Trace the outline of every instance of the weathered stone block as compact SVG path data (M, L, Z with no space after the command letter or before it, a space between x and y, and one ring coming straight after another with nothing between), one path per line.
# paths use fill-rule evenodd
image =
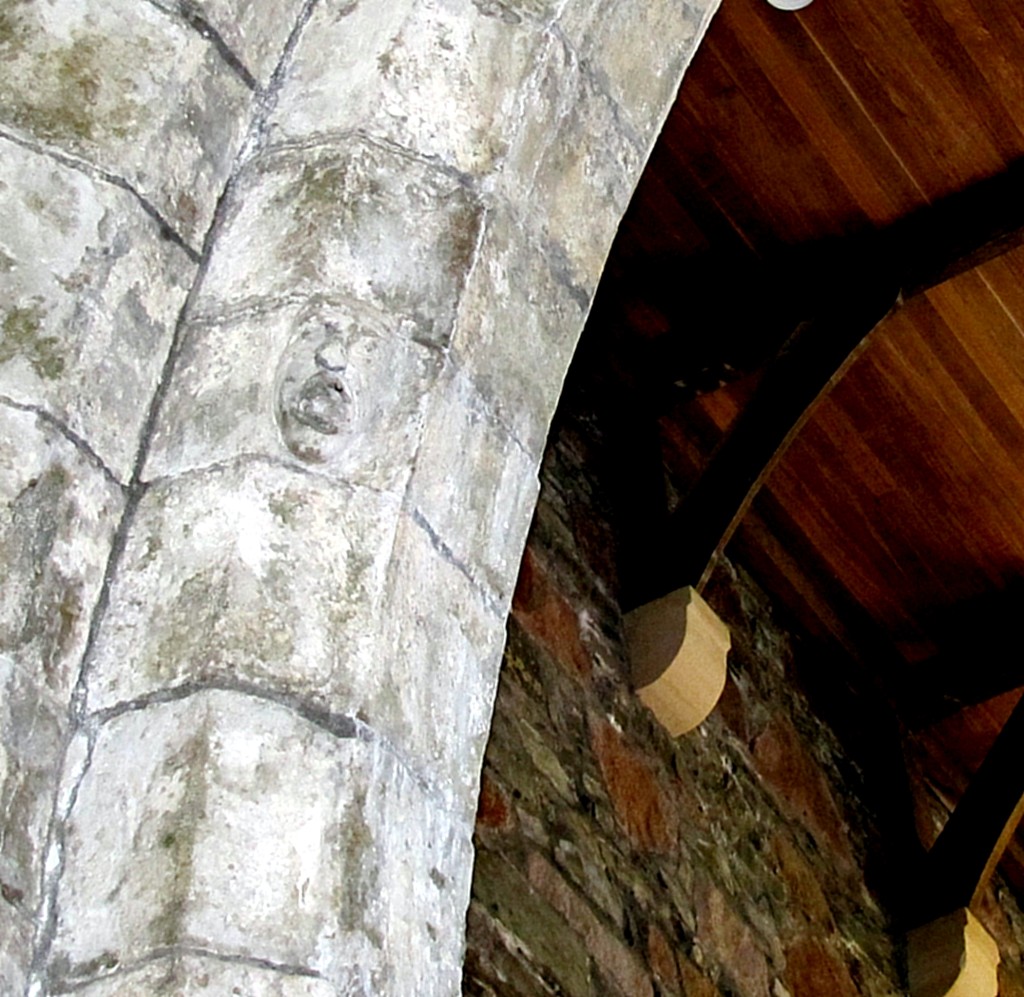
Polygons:
M767 960L752 931L732 909L727 898L709 881L703 881L697 895L698 937L701 944L724 969L740 997L756 997L769 992L769 977Z
M828 994L834 997L858 997L860 990L852 980L847 966L837 953L819 938L814 936L802 938L786 950L786 966L785 981L789 990L794 994Z
M197 314L207 317L288 299L295 301L327 292L361 300L412 324L412 335L424 343L443 346L449 341L457 300L478 244L481 209L476 197L447 172L394 149L349 135L342 145L284 151L258 159L237 186L197 304Z
M509 945L508 933L518 940L543 974L558 985L552 991L572 997L590 997L592 990L587 949L583 940L567 930L563 916L534 891L527 879L502 857L485 851L477 855L477 872L474 884L474 900L502 925L506 935L505 944Z
M403 515L396 535L390 567L384 613L385 645L375 664L381 686L377 701L366 703L367 714L374 726L386 731L389 738L437 772L443 783L455 789L455 809L470 823L475 806L483 754L487 739L505 632L503 617L458 566L452 562L429 529Z
M559 23L587 71L625 113L644 153L649 151L672 104L681 79L718 5L717 0L666 0L640 5L619 3L614 0L573 0L564 7Z
M3 598L0 603L0 889L3 895L0 910L10 908L30 917L38 906L43 857L67 725L67 707L87 638L92 610L100 590L113 537L123 506L121 491L67 439L35 415L0 405L0 562L3 579ZM10 950L14 961L28 953Z
M514 154L514 159L527 155L537 164L526 199L543 227L547 261L557 281L580 303L591 300L617 228L641 172L646 149L641 149L629 123L623 120L621 109L580 66L571 52L552 45L538 83L542 96L540 117L523 131L523 144Z
M211 681L246 682L307 697L334 711L350 712L374 695L380 681L370 669L384 580L398 515L398 499L376 491L352 488L258 460L248 460L159 484L149 490L139 506L111 592L109 608L96 645L90 683L90 709L103 709L168 686Z
M177 16L185 16L201 33L204 28L203 22L215 30L233 55L255 79L260 86L266 87L282 55L289 36L295 25L303 4L302 0L279 0L272 4L254 0L188 0L187 4L173 0L150 0ZM183 15L182 8L189 12Z
M403 0L382 4L329 0L316 9L290 64L278 106L270 122L272 143L306 140L359 129L478 177L499 168L507 149L506 136L514 132L523 113L521 85L534 71L542 37L536 25L506 15L511 5L498 11L470 0Z
M537 222L514 217L511 209L500 207L489 212L478 256L461 301L453 343L454 354L485 397L531 452L539 458L546 440L549 423L559 397L562 380L589 309L590 294L573 284L557 251L550 259L544 234Z
M619 936L598 918L586 900L569 885L553 866L537 853L529 855L527 867L530 884L565 920L576 936L582 938L590 955L603 975L626 997L653 997L653 989L647 969Z
M552 274L574 300L587 310L613 238L641 170L647 152L617 103L601 89L560 33L550 33L538 54L536 71L521 86L522 115L517 131L510 136L506 161L493 183L496 194L515 204L528 205L530 216L523 221L536 231Z
M501 613L507 610L538 487L534 459L494 416L467 377L449 366L433 395L411 484L409 502L452 559L484 590L494 598ZM452 500L457 488L458 500Z
M398 319L355 301L316 301L219 323L195 324L188 329L146 466L147 477L172 475L251 453L289 461L333 478L382 490L402 491L410 473L421 430L427 395L442 365L439 353L415 341L412 321Z
M162 238L157 224L129 193L8 142L0 142L0 214L5 220L0 243L0 393L21 403L41 406L84 438L122 481L130 476L142 426L195 268L181 249Z
M23 994L27 979L27 972L32 952L33 926L29 919L16 911L5 895L0 897L0 992L12 995Z
M0 652L0 728L4 736L0 748L0 838L0 909L27 919L34 916L41 898L41 880L47 836L68 724L66 707L57 705L28 675L17 671L11 658Z
M0 122L27 136L80 157L127 182L155 206L182 237L197 247L202 241L249 118L251 94L211 44L181 22L149 4L124 0L30 0L6 5L0 19Z
M464 831L385 746L309 722L277 703L222 692L206 693L117 716L102 727L69 820L50 975L55 987L102 977L121 968L126 971L165 946L200 947L221 957L315 971L339 993L414 995L419 981L430 981L436 994L455 992L458 977L462 917L468 897L469 844Z
M594 718L591 724L591 748L596 758L610 799L618 820L635 848L642 851L669 853L675 849L678 833L678 819L671 796L653 764L641 749L627 743L621 732L603 718Z
M0 604L0 650L13 670L27 678L55 702L65 706L75 682L88 631L92 609L99 592L115 530L124 506L121 490L60 433L35 415L0 404L0 562L4 569L4 597Z

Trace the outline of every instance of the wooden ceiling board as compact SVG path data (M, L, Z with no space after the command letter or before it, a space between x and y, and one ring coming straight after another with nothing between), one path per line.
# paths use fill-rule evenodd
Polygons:
M899 343L905 372L912 373L913 381L907 383L908 396L917 401L921 411L930 413L935 424L926 449L914 454L915 460L924 460L934 471L935 493L922 488L925 500L945 503L965 524L953 538L974 550L981 562L994 560L1011 549L1019 549L1024 530L1024 468L1004 447L1005 435L1021 431L1013 413L994 397L989 383L960 348L960 339L930 306L930 302L923 302ZM922 328L927 317L936 319L926 340ZM909 468L915 462L903 459Z
M1009 144L1003 132L994 137L991 121L999 112L983 86L965 89L939 66L930 46L949 44L940 29L918 17L912 22L904 12L919 5L916 0L903 3L871 4L813 4L801 20L859 101L864 104L888 144L895 150L909 174L930 201L949 194L980 178L1000 172L1009 158L1021 155L1021 143Z
M903 326L904 336L883 336L840 385L829 405L821 406L767 485L783 501L808 507L800 516L810 542L828 559L830 545L844 546L843 561L862 561L853 592L869 612L890 629L906 629L899 621L913 615L922 606L950 606L993 582L983 567L1006 531L1002 522L991 529L979 510L991 516L996 505L988 491L991 476L972 438L982 429L966 398L931 353L916 354L906 347L920 344L913 322L891 320L889 328ZM836 415L847 408L875 411L874 427L865 434ZM827 506L838 532L821 533L822 509ZM878 495L879 463L885 468L886 492ZM959 404L955 416L947 411L952 400ZM800 480L801 493L792 491L792 479ZM971 433L963 433L963 423L972 424ZM874 462L865 461L865 449L874 456ZM894 603L904 608L894 615Z
M865 217L876 224L890 223L925 202L920 190L916 187L860 102L836 73L824 53L807 34L800 19L791 18L765 4L751 6L749 17L730 17L733 5L724 7L728 26L748 58L753 58L770 80L779 81L774 100L783 103L819 148L826 150L830 167Z

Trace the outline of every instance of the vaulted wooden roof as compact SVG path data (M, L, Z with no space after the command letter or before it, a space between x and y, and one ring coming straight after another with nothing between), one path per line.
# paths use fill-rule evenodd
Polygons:
M929 839L928 800L955 805L1024 688L1024 665L1016 648L1016 623L1024 608L1024 249L1018 248L1024 203L1019 164L1024 160L1024 8L1011 0L815 1L801 12L779 12L763 0L724 0L691 69L622 228L595 308L590 335L618 358L615 389L623 397L624 487L639 524L624 537L624 586L672 556L674 510L693 492L785 356L814 334L823 342L842 335L843 317L864 310L862 334L872 327L870 300L885 302L891 280L894 307L761 474L763 485L737 527L732 547L808 633L857 661L858 675L830 678L833 691L853 682L894 706L904 728L904 751L921 765L917 791L921 835ZM970 221L975 203L1010 221L982 254L941 243L950 218ZM951 258L953 279L917 280L914 257ZM1018 844L1005 866L1024 897L1024 852ZM664 481L641 465L653 453L662 461Z

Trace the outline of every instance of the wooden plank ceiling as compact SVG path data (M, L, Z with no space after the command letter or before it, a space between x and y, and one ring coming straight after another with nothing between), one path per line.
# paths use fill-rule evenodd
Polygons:
M800 13L777 11L762 0L724 0L690 71L623 226L592 319L643 415L655 421L672 499L686 494L756 388L759 375L789 331L773 303L779 288L799 300L805 282L822 283L821 260L848 263L835 249L998 175L1024 158L1024 8L1015 0L817 0ZM1024 687L1024 661L1016 648L1015 620L1024 608L1024 249L1016 249L917 296L877 329L864 353L820 404L775 468L735 537L733 546L808 632L844 648L867 674L865 681L898 708L906 733L906 751L922 765L923 793L953 805ZM1020 846L1007 867L1024 897ZM651 542L656 514L634 544ZM746 369L754 372L713 391L708 389Z

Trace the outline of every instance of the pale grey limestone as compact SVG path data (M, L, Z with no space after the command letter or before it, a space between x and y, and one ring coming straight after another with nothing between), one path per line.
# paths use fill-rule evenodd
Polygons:
M222 961L210 956L190 955L175 955L162 957L138 969L117 973L75 990L82 997L180 997L215 997L239 995L246 997L338 997L338 991L331 982L320 977L298 974L289 970L252 965L236 961Z
M111 591L109 608L97 639L90 672L89 709L106 709L169 686L210 681L246 682L307 697L331 709L349 710L371 694L376 673L370 668L386 570L399 514L399 498L371 489L340 485L311 474L251 459L165 481L149 489L139 505Z
M372 305L412 324L410 333L423 343L445 346L450 336L457 300L478 243L482 210L476 198L456 176L407 154L351 134L341 144L282 151L259 158L238 183L197 303L196 316L204 319L324 294L343 295Z
M31 921L17 910L14 905L4 897L0 896L0 993L14 997L23 993L27 982L28 960L31 952L34 927Z
M492 598L502 614L507 610L539 485L536 473L537 461L496 418L467 375L450 366L433 394L409 492L409 503L426 526L436 537L436 545Z
M391 141L477 177L499 167L507 149L507 136L516 130L522 111L519 83L533 74L543 38L535 25L512 18L486 17L472 0L399 0L385 3L326 0L317 7L291 64L277 110L270 120L269 141L277 143L316 138L361 129L375 137ZM339 85L345 87L346 99L337 99Z
M0 125L82 159L99 169L122 179L149 201L187 242L200 246L247 125L251 107L251 93L220 57L215 47L177 19L141 0L27 0L5 5L0 17Z
M574 286L567 286L557 253L531 225L539 227L532 219L524 220L509 208L489 211L477 261L461 300L452 347L453 355L504 424L510 427L529 453L539 460L564 375L574 348L578 331L589 309L589 296Z
M357 715L389 740L469 815L473 809L478 769L465 760L482 754L504 634L503 614L465 573L438 553L435 539L387 494L338 484L253 460L157 484L145 496L135 518L91 661L89 709L102 712L166 689L204 682L263 690L267 694L285 694L308 708Z
M317 300L220 322L196 323L188 328L146 467L146 477L173 475L249 453L285 460L351 484L402 493L418 446L426 398L442 364L438 351L414 341L415 323L354 300Z
M231 693L211 692L117 716L101 727L67 827L51 977L54 986L107 975L169 947L198 948L219 954L314 970L343 994L420 994L419 983L427 981L441 993L454 993L459 979L449 953L458 946L471 862L467 827L444 811L387 749L371 739L337 736L277 704Z
M589 300L594 293L611 243L639 176L647 150L639 148L637 138L623 118L619 107L583 68L570 50L553 44L537 81L540 116L528 122L512 152L515 161L525 163L521 175L532 178L522 191L508 187L514 203L524 201L541 224L549 266L580 301ZM530 174L529 163L536 164Z
M0 311L0 393L24 405L40 406L87 442L120 480L129 480L141 430L171 342L177 318L196 269L181 248L162 238L158 225L128 192L9 142L0 141Z
M486 743L505 634L504 617L457 565L439 554L435 540L422 523L404 514L396 533L381 621L384 638L383 651L373 669L380 679L363 683L371 687L379 681L379 691L365 709L369 721L412 757L455 795L453 803L469 819L475 810L480 768Z
M28 917L38 906L43 852L68 720L67 711L88 634L92 608L98 597L112 541L124 505L121 490L106 477L94 462L39 416L0 404L0 557L4 593L0 605L0 882L5 897L0 910L9 902Z
M651 4L632 4L609 0L593 1L567 3L560 22L566 36L588 71L624 112L638 135L645 155L653 144L677 91L683 74L716 9L717 5L687 0L672 0Z
M262 0L151 0L174 15L191 21L201 32L205 25L194 20L195 13L218 34L229 51L255 79L260 86L266 87L280 59L286 43L304 5L303 0L276 0L272 4Z

